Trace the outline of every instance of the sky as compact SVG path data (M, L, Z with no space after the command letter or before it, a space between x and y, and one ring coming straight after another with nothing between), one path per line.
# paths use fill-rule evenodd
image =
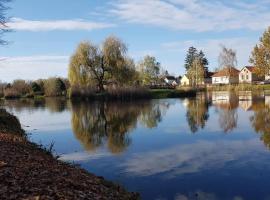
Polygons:
M8 15L11 20L8 25L13 31L5 35L4 39L9 41L9 45L0 46L0 80L7 82L17 79L31 80L53 76L67 77L69 59L79 42L87 40L97 44L102 43L107 36L114 35L122 39L128 45L128 55L137 62L147 55L155 56L164 69L168 70L173 75L181 75L185 74L184 61L187 50L191 46L204 51L209 61L209 69L214 70L218 65L218 57L222 44L237 51L238 69L248 64L250 53L264 31L270 24L270 0L240 0L236 1L218 0L75 0L13 0L9 5Z

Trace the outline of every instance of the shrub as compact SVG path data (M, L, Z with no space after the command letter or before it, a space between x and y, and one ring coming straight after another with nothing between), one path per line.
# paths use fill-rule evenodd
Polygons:
M4 90L7 84L3 83L0 83L0 98L4 97Z
M45 96L58 96L65 95L66 93L66 89L65 85L61 79L59 78L50 78L44 81L44 88Z
M68 95L70 98L76 97L80 97L87 98L94 97L96 94L96 89L92 86L88 85L90 86L83 86L73 85L75 86L70 86L72 87L68 90L68 92L69 90Z
M21 96L21 95L18 91L11 87L7 88L5 88L4 93L4 97L7 99L16 98L20 98Z
M31 88L34 93L36 94L37 93L41 93L41 89L40 85L36 82L32 82L31 84Z
M114 99L129 100L135 99L150 98L151 96L149 89L145 88L146 87L142 87L122 86L124 87L109 88L108 91L108 96L110 99Z
M31 89L32 91L30 84L23 80L14 80L11 86L12 88L18 92L21 96L31 93Z

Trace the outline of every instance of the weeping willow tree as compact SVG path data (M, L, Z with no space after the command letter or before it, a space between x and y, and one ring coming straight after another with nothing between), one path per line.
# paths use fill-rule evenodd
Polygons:
M88 85L97 85L100 91L104 91L104 85L108 80L112 80L116 81L120 83L124 83L134 77L135 71L135 66L133 61L126 56L127 50L127 46L120 39L113 36L109 36L101 45L101 47L90 42L85 41L80 43L75 52L72 56L70 60L69 69L69 73L68 75L71 85L87 86Z

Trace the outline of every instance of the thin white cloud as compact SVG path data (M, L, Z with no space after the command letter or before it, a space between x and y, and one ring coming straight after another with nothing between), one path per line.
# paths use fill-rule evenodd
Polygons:
M10 20L12 21L7 24L10 29L20 31L35 31L33 32L42 31L53 31L57 30L68 31L81 30L90 31L92 30L109 28L116 26L114 24L97 22L92 22L79 19L65 20L49 20L45 21L37 20L28 20L20 18L13 18Z
M8 57L4 57L0 58L1 59L0 66L1 81L10 82L15 79L20 79L33 80L41 78L47 78L53 76L58 76L65 77L67 76L69 56L59 55L61 56L55 55L57 56L51 55L38 55L34 56L30 56Z
M123 20L132 23L147 24L177 30L191 30L200 32L205 31L220 31L241 29L258 30L264 29L269 25L270 17L269 9L270 3L266 1L253 3L243 1L231 2L228 3L214 0L210 1L204 0L203 1L191 0L118 0L117 3L112 3L113 7L109 12Z
M141 176L149 176L161 173L166 173L166 178L169 178L181 175L183 174L194 173L207 169L212 168L221 168L225 166L225 164L231 161L238 160L243 156L250 154L252 152L260 153L268 151L262 147L263 146L258 139L252 139L244 141L199 141L193 144L185 144L157 151L149 152L141 154L136 154L129 159L121 165L125 168L126 173L130 175Z
M107 152L100 150L102 151L100 151L96 153L87 152L83 151L84 152L77 152L69 153L61 155L60 160L71 162L76 162L89 161L94 159L98 159L109 156L110 154Z

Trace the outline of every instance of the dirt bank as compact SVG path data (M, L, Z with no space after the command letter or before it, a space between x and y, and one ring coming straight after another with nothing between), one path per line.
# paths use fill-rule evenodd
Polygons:
M23 131L17 118L9 114L4 110L0 108L0 193L0 199L79 199L120 199L139 199L137 194L128 192L121 187L111 182L105 180L77 167L62 162L54 158L53 156L36 145L27 140Z

